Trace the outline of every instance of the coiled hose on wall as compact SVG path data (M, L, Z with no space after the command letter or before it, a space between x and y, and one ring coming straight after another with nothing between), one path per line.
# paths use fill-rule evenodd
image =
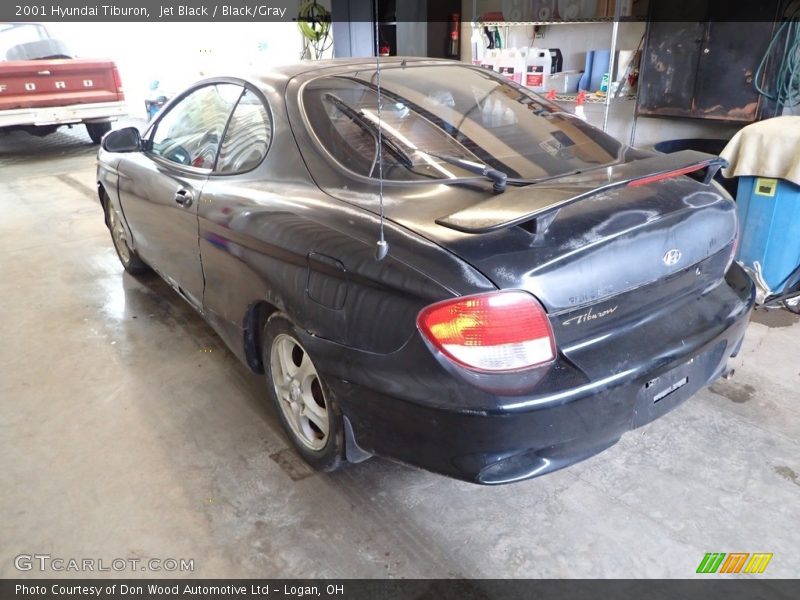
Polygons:
M782 23L773 37L755 75L755 87L759 94L776 103L775 116L781 115L785 108L792 109L800 103L800 7L799 3L794 3L790 19ZM778 60L779 67L770 81L765 80L764 75L768 64L774 58Z

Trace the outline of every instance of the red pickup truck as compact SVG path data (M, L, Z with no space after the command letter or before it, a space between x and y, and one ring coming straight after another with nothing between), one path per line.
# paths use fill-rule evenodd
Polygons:
M84 124L92 141L97 145L105 133L110 130L112 121L128 113L118 69L113 61L72 58L63 43L50 37L44 25L30 23L0 23L0 131L23 130L38 136L48 135L63 125Z

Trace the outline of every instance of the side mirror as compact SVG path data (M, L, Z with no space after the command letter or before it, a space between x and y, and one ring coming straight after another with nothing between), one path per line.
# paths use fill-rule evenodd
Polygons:
M114 130L105 135L102 141L102 148L109 152L119 153L136 152L141 151L142 147L142 141L140 131L135 127L126 127L116 130Z

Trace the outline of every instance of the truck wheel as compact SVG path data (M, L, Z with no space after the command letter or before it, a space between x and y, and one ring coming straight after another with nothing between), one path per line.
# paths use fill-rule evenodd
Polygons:
M111 123L105 122L99 123L86 123L85 126L93 144L99 144L103 136L111 130Z
M337 405L318 372L310 356L300 344L294 327L282 313L275 313L268 320L264 328L262 354L268 393L278 413L282 425L295 449L307 463L319 471L334 471L345 463L343 420Z

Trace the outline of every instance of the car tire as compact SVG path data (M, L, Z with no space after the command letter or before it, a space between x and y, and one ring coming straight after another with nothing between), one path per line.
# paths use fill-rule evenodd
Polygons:
M111 130L111 123L107 122L103 122L99 123L86 123L85 126L93 144L97 145L102 141L103 136Z
M127 233L116 211L110 204L107 195L103 191L103 204L106 215L106 223L111 235L113 245L121 264L126 271L132 275L138 275L149 273L150 269L147 264L142 261L136 251L130 248L127 237Z
M329 472L338 469L346 463L343 420L341 412L310 357L299 341L297 329L283 313L275 313L268 319L263 331L262 356L268 393L283 427L295 449L305 461L317 470Z

